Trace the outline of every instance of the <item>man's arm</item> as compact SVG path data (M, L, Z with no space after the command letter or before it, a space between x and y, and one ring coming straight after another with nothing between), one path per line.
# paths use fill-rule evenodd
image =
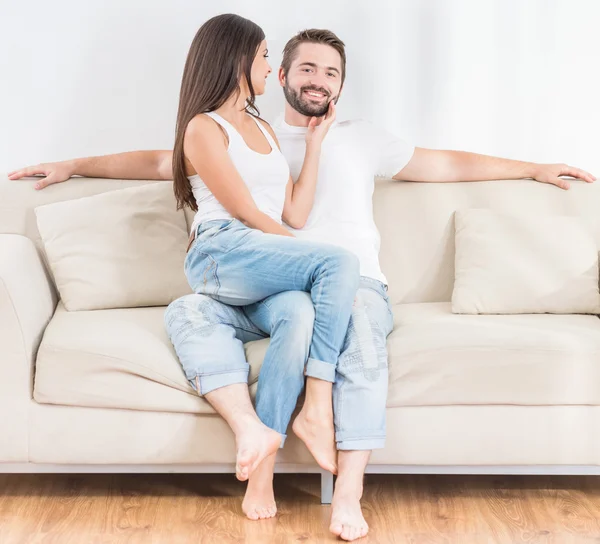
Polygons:
M86 177L92 177L122 179L135 179L172 180L172 150L153 150L151 151L138 151L102 156L82 158L52 163L44 163L14 171L9 174L9 179L16 180L24 177L41 175L46 176L35 185L35 189L41 189L51 184L62 182L75 175Z
M512 160L461 151L436 150L416 147L411 159L405 167L392 177L397 180L424 182L442 182L475 181L506 179L518 179L531 178L541 182L553 184L564 189L569 189L569 182L558 176L570 176L591 183L597 179L589 172L564 164L542 164Z

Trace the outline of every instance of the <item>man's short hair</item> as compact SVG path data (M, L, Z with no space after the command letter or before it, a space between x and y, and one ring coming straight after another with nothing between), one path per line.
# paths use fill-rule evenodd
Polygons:
M291 66L296 57L297 48L303 43L315 43L328 45L334 48L340 54L341 60L341 80L343 85L346 73L346 61L345 44L332 31L325 29L307 29L299 32L288 41L285 46L283 52L283 57L281 66L286 76Z

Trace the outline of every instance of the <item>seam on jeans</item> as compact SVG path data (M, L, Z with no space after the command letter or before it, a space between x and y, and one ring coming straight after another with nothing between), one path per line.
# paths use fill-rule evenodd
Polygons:
M346 436L342 438L338 439L336 434L345 432L346 431L335 430L336 437L336 441L339 442L361 440L367 440L372 439L385 438L387 434L378 434L374 435L361 433L360 436L354 437L350 437Z
M240 327L230 323L226 323L226 325L230 326L236 329L246 332L259 335L260 336L262 336L262 339L269 338L269 335L264 333L260 328L258 334L257 332L253 330L249 330L243 327Z
M208 374L208 373L202 375L196 374L194 379L196 383L198 395L199 394L203 396L206 394L202 388L199 384L200 379L207 377L211 377L216 376L222 374L230 374L234 373L245 372L245 370L234 370L230 371L217 372ZM235 383L240 383L239 381Z
M264 299L260 301L258 301L258 304L265 307L268 313L270 329L273 330L274 326L273 317L273 313L271 310L270 306L266 303Z
M250 368L245 368L241 369L232 369L219 371L202 373L202 375L197 374L197 376L205 377L206 376L214 376L224 374L239 372L248 372Z
M182 333L175 333L174 336L178 336L176 342L171 339L171 335L169 334L172 343L175 347L175 343L181 343L185 341L192 336L199 332L203 329L216 326L214 325L223 325L233 327L231 328L242 330L242 331L262 336L261 340L269 337L269 335L265 335L261 330L261 334L254 332L256 331L246 329L242 327L238 327L232 324L228 323L213 323L199 327L195 327L189 328L188 332Z
M345 404L345 386L348 381L344 379L339 381L337 386L338 390L336 395L337 401L334 406L334 423L337 433L337 429L340 425L342 420L342 416Z
M208 252L198 250L196 253L199 255L203 255L209 260L209 264L205 267L202 276L203 290L198 294L205 294L211 296L217 296L219 291L220 285L217 274L218 264L211 254L207 253ZM207 276L211 271L215 284L215 292L210 294L206 292L208 280ZM198 292L198 285L194 289L195 292Z

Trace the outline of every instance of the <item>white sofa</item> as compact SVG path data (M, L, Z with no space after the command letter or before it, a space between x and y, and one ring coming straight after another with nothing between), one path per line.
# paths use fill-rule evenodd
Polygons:
M574 181L569 192L529 180L450 183L411 183L383 180L376 183L375 216L382 235L381 263L389 280L396 325L388 340L390 382L387 419L388 435L386 448L373 453L369 472L502 473L600 473L600 322L596 315L460 315L450 312L454 275L454 210L476 208L584 216L594 227L594 237L600 248L600 185ZM152 182L96 179L76 179L35 192L32 179L10 182L5 175L0 176L0 437L0 472L233 472L234 440L226 424L188 384L163 327L163 307L67 312L62 305L45 262L33 209L40 205ZM321 472L303 446L291 432L285 448L279 454L277 471ZM268 339L246 345L251 367L251 394L255 395L257 375ZM332 481L326 473L322 475L322 501L329 501Z

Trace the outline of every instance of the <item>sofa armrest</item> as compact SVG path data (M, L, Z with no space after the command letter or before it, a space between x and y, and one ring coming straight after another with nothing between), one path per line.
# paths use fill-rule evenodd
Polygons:
M55 310L57 303L57 294L33 242L27 237L11 234L0 234L0 437L0 462L24 462L28 460L28 410L32 397L34 368L37 352L43 333Z

